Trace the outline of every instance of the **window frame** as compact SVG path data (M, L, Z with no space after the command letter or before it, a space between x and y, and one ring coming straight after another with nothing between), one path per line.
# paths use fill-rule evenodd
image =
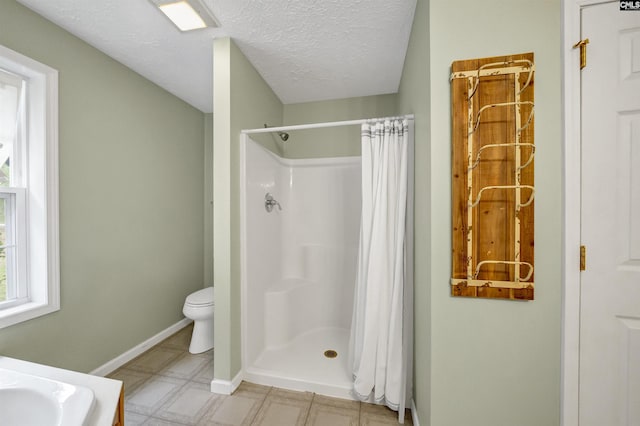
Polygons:
M0 312L11 307L20 305L29 302L29 289L27 277L27 235L26 212L26 188L12 187L0 187L0 199L6 199L10 201L8 210L5 203L5 223L10 225L6 227L10 232L5 233L6 238L4 247L7 247L7 240L11 240L11 244L14 248L13 254L6 253L6 272L7 278L12 274L15 281L15 288L10 288L8 278L7 280L7 294L16 293L12 299L0 302Z
M25 114L21 130L23 137L21 153L14 152L21 163L22 182L17 186L0 188L0 192L12 194L16 204L14 221L17 236L23 240L15 242L20 249L17 254L18 300L0 303L0 329L57 311L60 307L59 238L58 175L58 72L54 69L19 53L0 45L0 68L23 77L27 83L25 94Z

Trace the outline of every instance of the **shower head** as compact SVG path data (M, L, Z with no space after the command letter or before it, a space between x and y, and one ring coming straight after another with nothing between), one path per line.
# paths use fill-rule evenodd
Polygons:
M289 134L285 132L278 132L279 137L281 138L283 142L286 142L288 140L289 136Z
M276 132L282 141L285 142L288 140L289 136L289 134L285 132L281 132L277 131ZM269 127L265 122L264 126L265 128L269 128Z

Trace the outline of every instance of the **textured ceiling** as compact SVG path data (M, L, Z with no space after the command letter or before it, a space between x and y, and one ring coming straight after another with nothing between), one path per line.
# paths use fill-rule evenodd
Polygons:
M220 28L181 33L147 0L17 0L23 4L204 112L212 112L212 39L216 37L231 37L284 104L390 93L397 92L409 38L416 0L205 0L221 24Z

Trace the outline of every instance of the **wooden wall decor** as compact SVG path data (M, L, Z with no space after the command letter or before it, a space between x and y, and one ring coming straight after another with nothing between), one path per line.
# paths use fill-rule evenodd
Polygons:
M452 296L529 300L534 298L534 105L534 53L458 61L452 64L451 86L452 92L452 233L453 262L451 288Z

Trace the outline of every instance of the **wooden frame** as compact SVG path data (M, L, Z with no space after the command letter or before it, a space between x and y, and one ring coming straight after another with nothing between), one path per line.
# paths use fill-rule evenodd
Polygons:
M114 415L113 426L125 426L124 398L124 382L121 387L120 394L119 393L118 403Z
M452 140L453 162L452 175L453 267L451 284L453 296L530 300L534 298L534 158L535 154L534 135L534 73L533 53L459 61L452 63Z

